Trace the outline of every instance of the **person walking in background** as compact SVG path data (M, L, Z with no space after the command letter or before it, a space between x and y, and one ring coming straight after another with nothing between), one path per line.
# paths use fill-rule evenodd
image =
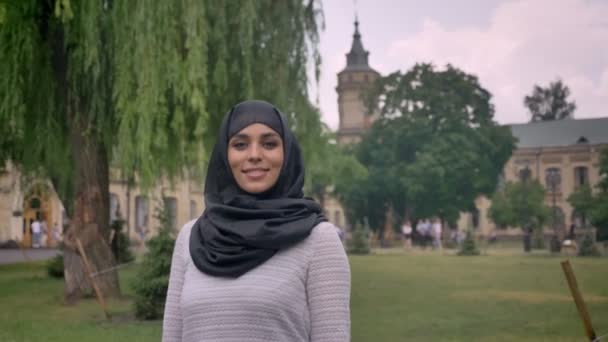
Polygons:
M403 240L404 244L404 248L408 249L411 248L412 228L410 221L406 218L403 222L402 227L401 226Z
M32 240L32 247L35 248L41 248L40 244L42 229L40 221L39 221L37 217L31 224Z
M431 229L433 240L433 247L437 249L442 250L442 226L441 221L439 218L435 217L432 221Z
M172 262L164 315L162 342L235 341L350 341L350 270L347 257L334 225L326 220L318 203L303 196L304 166L299 146L284 117L272 104L260 101L246 101L233 107L224 117L210 158L205 184L206 209L201 217L183 226L176 240Z

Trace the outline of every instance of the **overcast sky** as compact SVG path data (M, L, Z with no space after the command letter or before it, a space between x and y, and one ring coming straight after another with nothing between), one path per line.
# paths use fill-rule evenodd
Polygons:
M363 45L370 53L370 66L384 75L397 70L407 71L417 62L431 62L439 67L449 63L467 72L478 76L482 86L492 93L496 112L496 120L501 123L515 123L528 121L529 114L523 104L523 97L532 91L534 84L547 85L559 77L571 88L571 98L577 102L576 118L608 116L608 0L356 0ZM345 54L351 49L355 8L353 0L324 0L323 5L325 16L325 29L321 35L322 73L319 88L312 91L312 97L319 97L323 119L333 130L338 127L337 84L336 74L346 66Z

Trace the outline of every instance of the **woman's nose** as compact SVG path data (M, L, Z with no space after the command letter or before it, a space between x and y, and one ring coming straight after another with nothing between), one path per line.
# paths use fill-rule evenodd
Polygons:
M260 147L256 144L252 144L250 147L249 155L249 159L252 160L259 160L261 157L261 151Z

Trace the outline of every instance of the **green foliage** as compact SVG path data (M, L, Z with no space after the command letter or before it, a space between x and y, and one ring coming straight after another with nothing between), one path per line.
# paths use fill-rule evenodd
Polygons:
M156 216L160 223L158 234L147 242L147 246L148 250L144 257L142 264L132 285L135 292L134 304L136 317L140 319L157 319L163 316L170 273L171 262L175 241L172 231L171 222L168 209L164 206L159 206L156 210Z
M606 148L601 151L599 167L600 181L597 185L598 192L593 199L593 207L591 211L591 222L597 229L597 241L608 241L608 148Z
M467 230L466 235L464 241L463 241L459 251L457 254L461 256L473 256L480 255L480 251L477 247L473 233L471 230Z
M364 255L370 253L369 238L370 231L368 227L364 226L359 223L357 223L354 228L352 238L349 244L348 252L351 254L355 254Z
M54 257L50 259L46 262L46 267L47 273L50 277L57 278L63 278L64 276L64 262L63 255L59 254Z
M597 257L601 256L601 254L595 243L593 236L589 234L585 234L579 246L578 251L578 255L581 256L590 256Z
M544 205L544 201L545 191L542 185L536 180L532 181L520 182L509 182L505 185L504 189L496 191L492 197L492 203L489 212L489 216L497 226L502 227L512 226L513 227L540 229L548 219L550 214L551 209Z
M0 61L0 148L0 161L13 160L26 172L51 179L69 213L74 190L75 150L73 136L80 134L97 139L106 160L128 177L136 174L140 186L149 187L162 176L178 177L185 168L192 168L192 174L201 174L222 116L235 103L252 97L273 102L287 114L305 149L314 146L315 136L305 136L304 132L318 132L311 128L320 125L318 113L309 102L307 68L311 61L318 77L320 57L317 47L322 15L318 1L285 0L279 3L269 0L236 2L184 0L174 1L94 1L71 0L52 1L22 0L0 6ZM75 122L83 122L84 129L76 129Z
M111 249L115 259L118 264L127 263L133 261L134 257L129 248L130 243L128 238L126 234L123 230L125 221L119 218L111 224L111 228L114 232L112 236L111 245Z
M418 64L406 73L397 72L378 79L366 98L369 112L378 112L380 116L358 146L356 150L357 159L368 169L368 177L352 186L357 188L351 190L360 203L355 214L369 216L372 227L384 227L386 206L394 208L398 218L393 222L401 222L401 215L407 211L412 220L437 216L451 224L455 223L460 212L470 210L477 195L492 193L504 164L511 155L515 141L509 129L498 125L494 120L494 110L490 100L492 95L480 85L476 77L449 65L443 70L435 70L431 64Z
M546 244L544 236L544 233L542 229L536 229L532 232L531 241L531 248L534 249L544 249L546 248Z
M593 209L594 201L592 191L589 185L585 184L574 191L567 199L573 209L573 215L579 216L582 220L583 226L587 226L587 221L589 218Z
M568 97L570 94L570 89L559 80L551 82L547 88L545 88L535 85L532 94L524 97L524 105L529 109L531 116L531 121L543 121L560 120L570 118L572 118L576 107L575 101L568 102Z

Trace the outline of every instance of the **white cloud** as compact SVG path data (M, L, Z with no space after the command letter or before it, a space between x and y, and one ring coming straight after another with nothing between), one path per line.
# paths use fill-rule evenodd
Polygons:
M502 3L497 7L488 26L484 28L472 27L448 30L433 18L425 18L421 30L405 38L390 43L385 54L389 60L382 63L391 66L393 70L408 68L412 65L403 65L403 61L430 61L439 66L449 63L478 76L482 85L493 94L496 108L496 118L502 123L528 121L527 111L523 106L523 97L530 92L535 84L545 85L559 77L570 87L572 95L578 106L576 117L608 116L608 34L608 2L592 2L580 0L537 0L533 1L521 0Z

